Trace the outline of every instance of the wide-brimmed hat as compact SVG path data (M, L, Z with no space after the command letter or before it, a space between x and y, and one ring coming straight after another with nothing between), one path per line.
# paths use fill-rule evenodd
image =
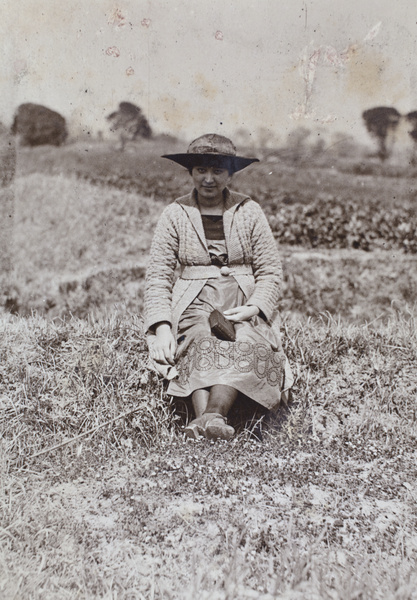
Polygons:
M205 134L191 142L186 153L163 155L162 157L173 161L190 170L194 167L199 166L209 166L228 169L230 173L239 171L245 168L254 162L259 162L258 158L247 158L236 155L236 149L231 140L223 136L216 134Z

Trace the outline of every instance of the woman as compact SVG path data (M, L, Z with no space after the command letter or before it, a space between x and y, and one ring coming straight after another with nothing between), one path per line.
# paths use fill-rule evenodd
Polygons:
M258 160L236 156L236 149L229 139L216 134L206 134L193 141L185 154L176 154L163 156L187 168L192 176L194 187L192 192L176 200L164 210L157 225L152 244L145 291L145 319L151 360L169 380L168 393L179 398L191 396L196 417L185 429L186 436L230 439L235 431L227 422L227 414L240 392L268 409L276 409L282 399L286 403L286 392L292 384L292 376L281 345L277 304L281 292L282 271L276 243L262 209L248 196L231 191L228 187L233 174ZM234 327L235 341L221 339L212 334L209 317L214 309L218 309ZM178 264L181 272L175 282L175 272Z

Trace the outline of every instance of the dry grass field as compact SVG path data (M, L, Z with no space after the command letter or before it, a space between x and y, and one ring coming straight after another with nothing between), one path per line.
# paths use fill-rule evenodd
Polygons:
M314 164L290 165L273 155L250 173L236 177L234 189L247 190L262 203L281 246L285 276L282 308L284 345L296 377L292 403L272 417L247 406L231 414L239 435L230 443L185 440L180 432L190 406L171 403L161 383L148 368L141 316L144 271L153 228L164 205L189 187L188 177L157 157L169 149L150 143L118 155L103 143L20 151L15 184L13 271L0 285L0 595L7 600L103 599L268 600L277 599L410 600L417 598L417 475L416 182L414 175L368 165Z

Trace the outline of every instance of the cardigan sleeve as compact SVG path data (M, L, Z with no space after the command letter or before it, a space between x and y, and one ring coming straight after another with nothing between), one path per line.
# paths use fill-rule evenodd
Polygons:
M144 308L145 326L146 332L157 323L163 321L172 322L171 304L175 270L177 263L179 242L173 214L175 209L171 204L163 212L157 224L151 246L150 254L145 283Z
M256 305L269 321L277 307L278 302L281 295L282 279L282 267L276 240L273 235L266 217L260 206L254 203L256 207L255 212L255 218L253 223L251 235L252 253L252 264L255 282L255 288L253 293L246 303Z

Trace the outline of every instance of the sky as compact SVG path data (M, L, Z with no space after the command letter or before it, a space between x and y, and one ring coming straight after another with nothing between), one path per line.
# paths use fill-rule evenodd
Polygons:
M417 0L289 0L105 0L0 0L2 16L0 26L3 56L0 67L0 121L10 126L16 108L23 102L37 102L58 111L67 119L70 131L75 134L83 130L108 132L105 116L115 110L120 101L127 100L141 107L155 132L173 134L189 140L209 131L232 136L242 127L251 136L273 136L282 142L295 127L324 128L331 132L339 131L362 137L367 135L361 119L362 111L377 105L393 106L403 113L417 109Z

